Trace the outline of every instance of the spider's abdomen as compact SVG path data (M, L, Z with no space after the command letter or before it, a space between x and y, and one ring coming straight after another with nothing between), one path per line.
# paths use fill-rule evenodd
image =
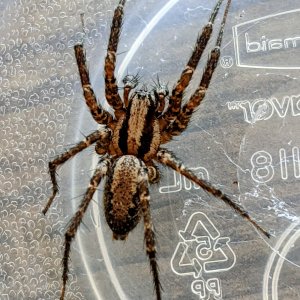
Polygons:
M146 92L139 92L134 94L130 101L125 114L120 118L114 131L113 140L114 148L118 155L125 155L127 154L136 156L146 161L148 161L154 157L158 149L160 142L160 134L158 121L155 116L156 105L150 94Z
M144 163L139 159L134 156L129 155L125 155L116 160L108 174L105 186L104 197L104 205L106 221L113 232L116 239L124 239L127 235L138 223L140 219L140 206L138 185L140 170L145 167Z

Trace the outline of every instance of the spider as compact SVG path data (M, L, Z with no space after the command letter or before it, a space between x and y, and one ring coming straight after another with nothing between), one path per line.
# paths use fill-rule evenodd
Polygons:
M168 150L160 146L170 141L173 137L181 134L187 127L193 113L204 98L220 55L220 48L225 24L231 0L227 0L222 21L215 45L210 54L198 87L186 103L182 105L183 94L189 83L212 33L213 25L223 0L218 0L212 11L209 21L197 38L196 43L188 62L180 77L169 95L167 87L158 81L150 92L144 85L141 89L136 89L139 80L138 76L127 75L123 80L123 100L120 95L115 74L116 55L123 18L123 11L126 0L120 0L114 12L104 68L105 78L105 96L108 103L114 110L114 116L102 108L98 103L92 88L90 81L83 44L76 44L74 48L85 100L92 116L97 123L105 126L88 135L84 140L49 162L49 169L52 185L52 193L43 211L44 215L51 205L58 191L56 176L57 168L79 152L94 144L96 153L100 156L99 162L90 181L89 186L78 209L72 219L65 234L64 252L62 262L63 267L61 295L60 300L64 299L69 269L69 259L72 242L95 191L103 178L106 178L103 201L106 221L112 231L114 240L124 240L143 217L144 224L144 239L149 260L157 300L161 299L161 287L156 256L155 237L151 216L150 205L149 184L158 182L161 177L155 162L170 167L198 185L203 189L223 201L244 218L250 222L261 232L269 238L270 234L257 224L242 207L235 203L226 195L206 181L198 177Z

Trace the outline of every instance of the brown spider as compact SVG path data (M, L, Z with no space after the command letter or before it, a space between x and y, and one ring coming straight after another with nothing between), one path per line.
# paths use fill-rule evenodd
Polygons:
M123 80L124 86L123 101L119 94L115 74L116 54L123 17L123 8L126 1L120 0L113 17L105 64L105 95L109 104L114 110L115 118L98 104L90 82L83 45L79 44L74 47L85 100L95 121L106 126L90 134L82 141L49 163L49 170L53 187L53 192L43 211L45 215L58 191L58 186L56 178L56 169L66 161L92 144L96 143L95 150L101 157L82 201L65 234L65 244L63 260L62 288L60 300L64 299L66 284L68 277L68 265L71 245L86 210L102 178L106 177L104 196L104 205L106 221L113 233L113 239L125 240L129 232L137 225L142 217L144 221L144 231L146 250L150 263L157 299L161 299L161 290L156 255L155 239L149 205L150 200L149 191L149 184L159 182L159 173L154 161L170 167L197 184L206 191L222 200L244 218L249 221L266 236L270 237L269 233L259 226L242 207L233 202L229 197L204 180L199 178L169 151L160 147L185 130L194 111L204 98L220 55L220 49L223 32L231 0L227 0L225 11L215 46L212 50L199 85L186 104L181 105L184 92L190 81L211 35L214 22L223 0L218 0L211 14L209 21L198 37L192 54L178 81L169 96L166 87L158 82L151 92L147 91L146 87L131 93L138 83L138 76L127 75ZM169 100L168 106L165 110L167 96Z

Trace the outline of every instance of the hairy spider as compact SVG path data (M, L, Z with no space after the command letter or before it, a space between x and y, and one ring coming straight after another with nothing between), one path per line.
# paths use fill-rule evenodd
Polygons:
M203 189L222 200L244 218L250 222L266 236L270 238L270 234L258 225L243 208L234 202L226 195L206 181L198 177L169 151L161 146L185 130L190 120L192 114L204 98L220 55L220 49L223 32L231 0L227 1L221 25L215 45L210 54L198 87L186 103L182 105L183 94L191 79L211 35L214 22L223 0L218 0L211 14L209 21L198 37L192 55L170 95L166 87L158 81L151 92L144 88L134 91L138 84L138 76L127 75L123 80L124 86L123 101L119 93L115 75L116 56L123 17L123 8L126 1L120 0L114 12L105 63L105 96L109 104L114 110L114 117L98 104L91 85L83 45L78 43L74 48L85 100L95 121L106 126L89 135L82 141L49 163L49 168L52 184L52 194L43 211L44 215L51 205L58 191L56 176L56 169L69 159L91 145L95 143L95 150L100 155L100 159L83 199L65 234L64 255L62 261L63 266L61 300L64 298L69 269L68 267L71 244L96 189L102 178L106 177L104 192L104 207L106 220L113 233L113 238L123 240L142 218L144 222L144 238L153 278L157 299L161 299L161 288L156 256L155 238L150 211L149 183L159 182L159 173L154 161L167 166L178 172L197 184Z

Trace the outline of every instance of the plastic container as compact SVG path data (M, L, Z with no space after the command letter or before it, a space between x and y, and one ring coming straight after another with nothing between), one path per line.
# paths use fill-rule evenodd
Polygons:
M299 209L300 147L298 118L300 114L299 75L299 7L295 1L247 1L232 1L225 29L221 52L221 58L204 101L196 112L188 129L167 145L183 162L245 207L251 216L273 234L272 238L268 240L222 202L207 194L173 171L161 167L162 181L151 188L151 210L157 238L158 259L164 299L299 299ZM0 49L0 220L0 299L59 299L61 283L61 261L65 231L88 185L89 179L98 159L92 146L59 168L60 193L46 216L40 214L51 192L48 170L48 162L97 128L84 103L73 48L76 43L84 40L93 85L99 100L105 108L103 66L111 19L117 1L1 1ZM171 90L188 60L198 34L207 21L216 1L129 1L125 8L125 18L120 41L117 68L119 83L126 73L141 75L141 80L150 86L158 75L161 82L168 83ZM125 242L113 241L111 232L105 222L102 206L102 186L100 186L73 243L66 299L155 299L149 265L145 251L142 223L133 231ZM204 54L186 94L185 99L197 88L209 50ZM223 11L224 4L215 25L214 35L207 48L213 47ZM85 36L83 33L80 16L84 12Z

